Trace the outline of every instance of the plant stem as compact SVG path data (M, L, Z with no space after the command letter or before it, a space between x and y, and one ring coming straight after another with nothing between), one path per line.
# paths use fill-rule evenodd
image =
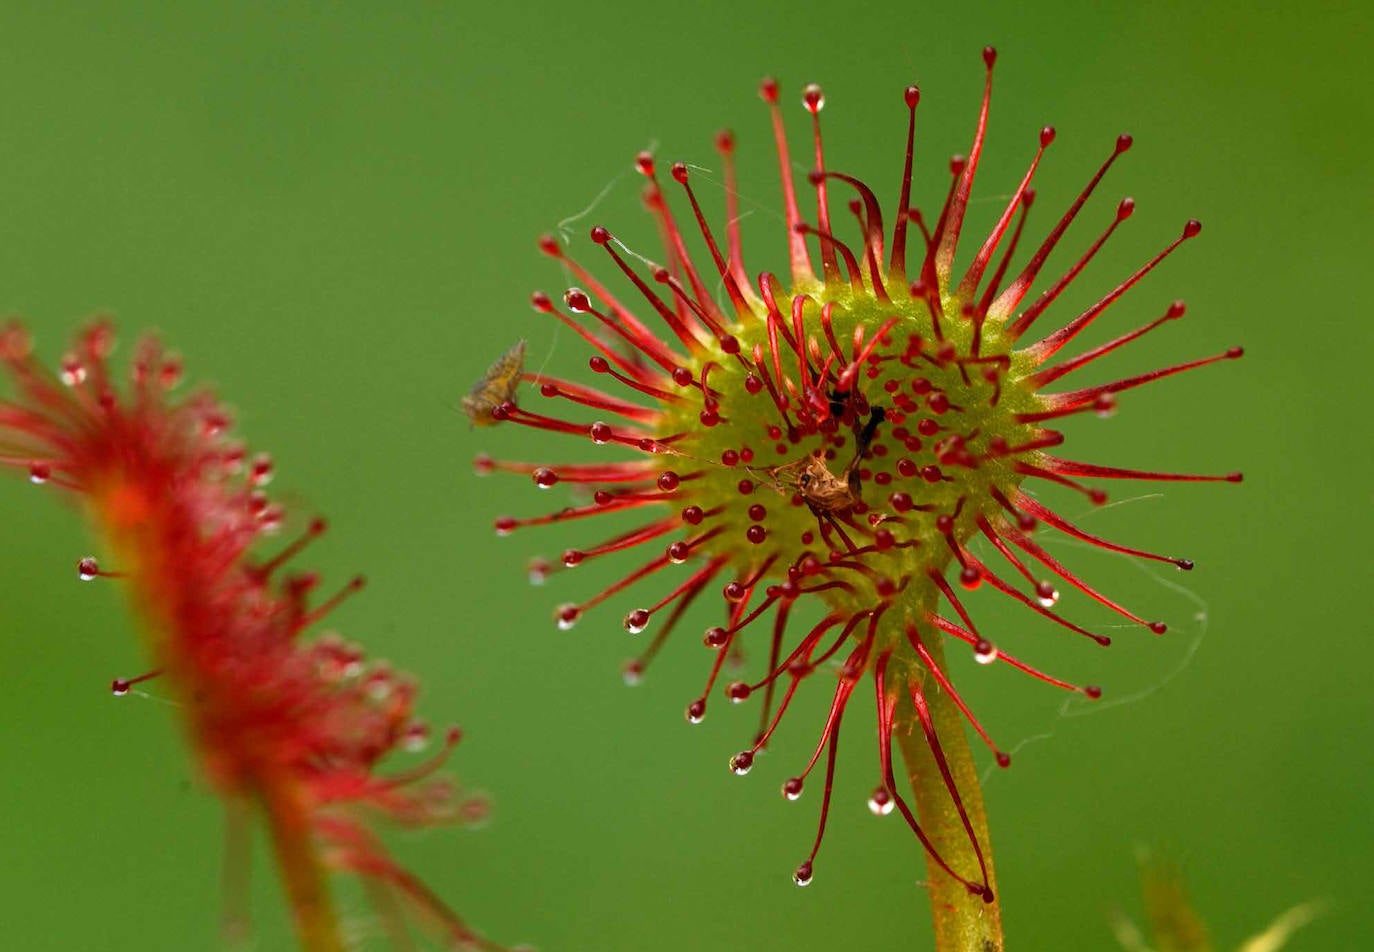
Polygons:
M902 692L897 713L899 727L895 732L915 795L918 818L934 846L952 869L976 883L981 879L978 859L917 717L911 699ZM968 891L964 884L949 875L931 856L927 854L927 876L938 952L1000 952L1004 949L999 896L989 903ZM997 894L994 866L981 787L973 760L962 714L934 678L927 677L923 689L935 731L964 808L983 853L989 887ZM926 644L933 659L944 670L943 648L937 639L932 639Z
M284 884L292 907L301 948L306 952L344 952L323 868L312 836L308 817L303 807L290 791L269 790L262 794L262 803L268 818L274 847Z
M249 945L249 918L247 910L249 875L251 864L251 803L241 796L230 794L225 799L224 862L222 876L223 901L221 931L225 947L244 951Z

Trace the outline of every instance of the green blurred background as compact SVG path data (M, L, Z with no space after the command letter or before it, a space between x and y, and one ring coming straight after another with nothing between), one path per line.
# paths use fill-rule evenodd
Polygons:
M870 729L851 726L830 833L809 890L789 881L810 843L818 797L786 805L777 789L815 742L827 690L813 686L770 756L742 781L724 763L750 736L756 710L720 705L694 730L681 717L707 671L696 633L717 615L698 611L640 688L623 687L617 667L634 649L619 622L646 594L630 594L560 634L549 613L629 569L629 560L588 566L531 592L524 561L602 537L603 525L493 538L491 518L560 504L519 477L475 479L474 452L550 460L592 453L583 442L468 428L456 401L499 351L527 336L534 369L586 367L578 342L528 310L527 293L569 282L532 242L608 190L595 212L570 227L578 250L597 221L653 254L629 160L644 146L715 170L711 133L727 123L739 133L750 269L784 265L771 146L755 83L767 72L781 77L798 148L806 125L794 95L807 80L824 82L830 164L868 178L890 204L900 171L904 84L922 84L917 195L928 206L944 187L943 158L967 148L981 83L980 47L999 45L998 85L972 228L988 226L1029 159L1040 124L1060 130L1039 177L1038 236L1124 130L1137 140L1065 247L1081 249L1125 193L1139 210L1061 310L1090 301L1198 216L1206 231L1104 319L1103 334L1143 322L1184 296L1190 315L1106 367L1126 374L1244 343L1248 357L1126 397L1116 419L1074 421L1071 456L1118 464L1247 473L1243 486L1113 487L1124 504L1093 514L1089 529L1198 560L1191 576L1154 573L1097 552L1065 552L1077 568L1143 613L1175 624L1164 640L1124 630L1110 651L1048 635L1023 654L1129 701L1080 717L1053 691L1005 669L955 665L986 724L1018 757L987 788L1011 949L1111 949L1111 910L1138 911L1135 851L1149 845L1180 859L1221 948L1230 948L1293 903L1325 897L1331 910L1292 942L1292 951L1374 947L1368 640L1368 411L1371 109L1368 18L1353 2L1262 12L1241 4L778 4L696 4L5 4L0 13L0 207L8 239L0 263L0 310L24 315L54 360L72 329L97 310L115 313L128 341L153 327L238 409L241 433L279 462L275 492L299 514L326 513L334 529L307 559L336 582L361 569L373 583L336 618L344 632L424 679L424 712L467 729L454 769L496 801L488 827L392 837L397 853L489 936L558 950L930 948L920 850L895 817L876 821L862 805L876 778ZM217 949L221 814L190 768L171 707L148 698L111 699L108 680L144 670L114 584L79 585L72 565L91 546L73 512L18 479L2 483L0 945L13 950ZM259 841L254 949L292 948L289 923ZM1026 613L994 596L974 598L983 629L1025 645ZM1107 612L1067 598L1076 618L1110 628ZM352 926L369 932L366 903L346 892ZM703 201L718 210L721 190L702 174Z

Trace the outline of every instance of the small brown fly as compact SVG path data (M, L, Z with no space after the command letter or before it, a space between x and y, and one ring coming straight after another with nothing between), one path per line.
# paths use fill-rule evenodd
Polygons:
M875 435L878 425L886 418L883 408L874 406L865 425L855 433L855 454L839 476L831 473L826 464L823 450L818 450L796 461L770 468L766 472L775 489L785 494L794 493L800 497L816 517L823 531L828 526L836 531L853 551L854 545L838 523L837 516L847 515L861 500L861 481L859 466Z
M835 476L827 468L822 450L818 450L796 461L767 469L767 474L780 492L799 494L816 515L842 513L853 507L859 500L858 472L851 464L843 472L843 478Z
M514 403L517 388L523 368L526 341L520 340L499 357L473 386L468 394L462 398L461 407L474 426L490 426L498 422L493 414L496 408L506 403Z

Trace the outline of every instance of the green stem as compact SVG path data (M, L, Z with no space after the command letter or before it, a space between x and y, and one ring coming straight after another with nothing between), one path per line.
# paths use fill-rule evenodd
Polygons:
M247 799L232 793L225 796L225 826L222 881L223 899L221 930L225 947L239 951L248 949L250 933L247 901L251 858L251 804Z
M981 880L979 862L955 804L951 798L909 697L903 691L898 702L896 735L915 796L918 817L933 846L949 866L974 883ZM927 876L938 952L1003 952L1000 897L988 903L946 872L930 855L927 856ZM933 678L926 677L923 691L942 750L983 855L989 887L997 894L994 866L982 793L961 712ZM934 661L944 670L943 648L938 640L932 639L926 644Z
M344 952L323 867L313 838L307 813L296 797L288 791L269 791L263 793L262 802L269 821L273 844L282 878L294 915L302 952Z

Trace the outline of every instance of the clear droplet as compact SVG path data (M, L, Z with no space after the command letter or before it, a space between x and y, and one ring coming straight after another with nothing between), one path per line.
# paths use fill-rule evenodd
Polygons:
M285 511L278 505L269 505L261 511L258 517L259 527L264 534L275 534L280 531L285 519Z
M543 585L547 579L551 568L550 564L544 559L533 559L528 566L528 579L530 584L536 586Z
M270 483L274 472L270 456L264 453L260 453L254 457L250 468L248 478L250 484L255 487L260 487Z
M1045 609L1051 608L1056 604L1060 597L1059 591L1048 581L1044 581L1036 584L1037 602Z
M98 561L93 556L88 556L81 559L77 564L78 572L78 576L81 581L90 581L96 578L99 573Z
M868 809L876 816L887 816L895 809L895 799L885 787L877 787L868 800Z
M990 642L982 640L975 647L974 656L977 663L985 665L990 664L996 660L998 656L998 652L995 646Z
M370 699L378 702L386 700L391 694L393 689L393 680L389 671L375 671L365 679L363 686L365 692Z
M729 763L730 768L733 773L738 776L743 776L748 774L752 768L754 759L751 751L743 751L731 757Z
M811 884L813 877L813 870L811 862L806 862L797 867L793 874L793 882L800 887L805 887Z
M802 778L794 777L787 780L782 786L782 794L784 798L790 801L795 801L799 799L803 792L804 787Z
M424 722L416 722L407 727L402 738L402 745L405 750L411 752L417 752L427 747L430 737L430 728Z
M582 289L574 287L565 292L564 298L565 302L569 309L577 313L584 313L590 310L590 301L586 294Z
M84 382L87 376L86 368L74 354L70 354L62 358L59 376L63 384L70 387L76 386Z

